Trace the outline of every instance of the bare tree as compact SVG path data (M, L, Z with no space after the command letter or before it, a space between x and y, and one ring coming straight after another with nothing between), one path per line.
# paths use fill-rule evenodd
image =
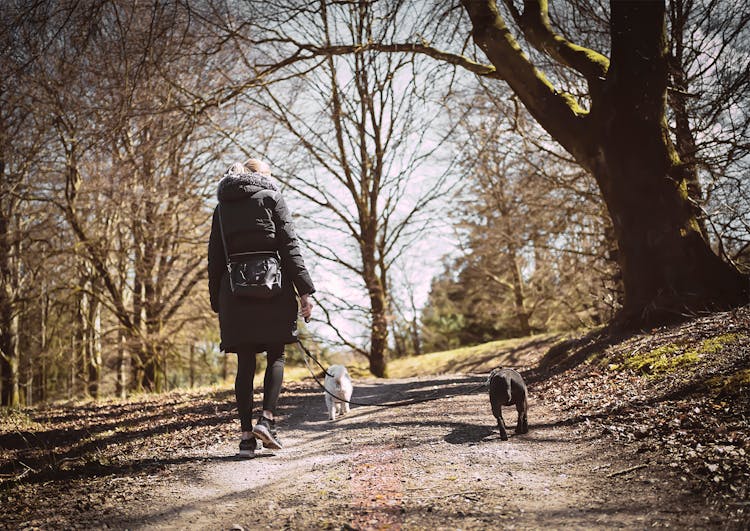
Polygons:
M97 87L96 97L108 103L104 108L93 106L100 129L95 131L97 139L105 139L106 148L94 156L105 158L105 164L94 158L88 166L69 167L68 194L63 210L104 285L107 302L125 330L131 350L132 384L137 389L159 390L164 388L169 338L196 316L182 313L193 289L206 275L203 252L207 230L206 219L201 214L209 188L205 169L216 157L222 144L210 145L201 126L203 118L187 115L174 84L178 79L183 86L211 85L211 72L192 67L193 51L197 38L185 11L178 6L154 5L141 7L113 4L102 12L102 19L108 22L97 43L105 56L119 52L120 60L109 64L87 87ZM82 180L79 173L86 168L92 173L88 176L90 205L111 205L114 216L101 218L76 209L75 204ZM110 224L120 225L117 253L111 253L113 232L105 227ZM110 178L98 176L101 170Z
M507 29L503 20L491 2L466 2L465 7L471 19L475 41L541 125L596 177L612 218L618 242L625 289L623 320L632 323L714 305L738 303L746 299L746 283L734 268L718 259L711 251L697 224L693 207L684 191L690 179L673 148L664 124L668 65L664 27L664 6L661 2L613 3L610 21L611 60L591 50L583 49L556 35L549 24L544 3L529 2L522 13L507 1L509 11L522 29L529 43L581 74L588 83L591 109L588 113L579 103L554 89L509 40L499 37Z
M619 324L634 326L678 316L690 311L741 304L748 300L748 282L733 265L722 260L710 249L687 191L692 176L672 143L666 121L666 97L669 74L664 1L613 2L608 14L610 45L609 54L581 46L556 31L549 17L546 1L526 1L522 9L512 0L504 0L502 13L494 0L465 0L461 4L469 23L452 8L417 13L399 2L389 3L392 23L410 35L404 40L385 38L332 43L305 38L284 40L291 50L287 61L369 51L421 53L464 68L486 78L506 82L534 118L576 161L594 175L613 223L624 287L624 303L618 319ZM577 75L583 90L578 96L559 89L532 60L539 55ZM531 60L516 39L521 36L534 52ZM477 49L466 46L469 33ZM439 48L438 43L454 49L450 53Z
M21 329L20 319L24 309L23 279L22 270L24 248L29 226L23 219L27 213L30 188L34 181L46 138L43 127L44 119L35 113L33 98L28 89L38 51L44 42L25 21L23 10L18 5L3 5L1 29L3 50L0 61L4 74L0 84L0 404L13 407L20 405Z
M3 94L16 99L4 99L3 117L9 117L3 132L18 135L3 137L3 208L17 220L21 198L29 201L24 213L31 221L22 233L18 220L8 241L8 281L3 277L3 309L10 300L14 327L3 325L3 352L18 352L19 340L33 346L33 331L40 330L42 352L38 356L42 385L65 386L71 395L99 395L108 352L113 354L119 392L124 392L126 361L135 367L131 387L156 390L165 388L168 356L177 356L176 341L188 341L185 326L208 319L205 297L191 298L205 273L205 246L208 228L206 209L213 164L226 143L213 138L208 111L196 114L193 100L185 96L184 87L210 89L217 80L210 67L222 57L196 67L195 58L208 41L203 29L194 26L187 7L176 4L132 5L126 2L35 3L31 18L11 10L10 34L16 39L3 58L16 76ZM10 369L3 369L4 391L17 394L19 366L28 372L26 389L30 397L35 373L31 348L24 356L8 357ZM32 270L53 281L28 293L27 302L19 301L18 256L34 264L34 258L45 257L35 268L23 267L27 277ZM111 350L102 343L106 337L117 337ZM11 180L5 180L8 170L16 173ZM30 296L44 298L38 305ZM18 337L15 328L27 331Z
M445 134L436 128L437 120L426 111L435 107L434 76L411 57L383 56L369 51L339 58L328 55L313 71L296 71L293 79L246 91L240 99L262 108L268 115L267 129L281 126L286 132L281 142L269 142L267 149L269 159L280 169L279 177L301 199L302 212L316 232L316 237L306 243L317 258L333 267L339 277L336 290L329 288L325 295L326 321L334 327L339 341L368 358L372 374L385 376L389 326L391 273L393 265L429 223L429 208L449 190L448 172L425 167L442 144ZM366 42L384 37L392 29L381 24L370 3L323 5L309 16L303 12L277 29L293 35L315 33L329 45L342 39ZM364 348L328 317L333 313L350 315L354 320L366 316L369 337ZM341 292L343 279L365 288L365 301ZM249 68L259 69L251 57L246 59ZM423 69L421 76L413 76L413 69ZM260 137L256 145L264 145Z
M604 287L612 283L614 269L606 257L608 220L592 179L576 165L557 159L552 151L542 156L539 150L528 151L513 132L496 131L497 121L472 127L473 149L467 150L465 163L472 166L460 226L462 230L466 256L457 260L462 269L461 281L471 302L466 309L492 323L497 335L528 335L533 332L570 328L601 323L613 315L603 303L613 296Z

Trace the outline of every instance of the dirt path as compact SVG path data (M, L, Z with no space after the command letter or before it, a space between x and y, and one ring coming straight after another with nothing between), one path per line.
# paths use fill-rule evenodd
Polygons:
M701 498L685 490L670 472L606 442L583 425L573 427L530 393L530 433L502 442L494 428L486 394L481 392L391 409L356 406L350 414L332 423L327 420L322 392L307 383L284 391L280 430L286 449L245 461L234 458L237 440L226 440L206 449L205 456L172 464L165 475L143 484L144 495L125 514L106 522L115 528L184 529L434 529L645 528L649 527L703 528L721 525ZM482 383L484 376L453 375L436 377L356 382L354 399L366 402L432 396L438 388L460 395ZM515 410L507 408L506 421L515 426Z

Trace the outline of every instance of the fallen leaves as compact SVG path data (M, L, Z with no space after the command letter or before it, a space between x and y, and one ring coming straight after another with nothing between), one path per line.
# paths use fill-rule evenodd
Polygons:
M588 428L599 426L601 433L621 443L637 445L639 451L653 453L657 459L680 473L698 489L711 493L731 505L738 499L750 499L750 437L750 387L741 384L750 364L750 307L703 317L676 326L667 327L621 340L600 340L603 347L592 363L585 363L543 381L533 389L537 396ZM697 345L701 353L695 364L683 367L672 365L673 371L643 375L640 366L628 367L626 361L641 353L666 352L670 357L681 351L669 345ZM582 341L574 348L591 348L591 342ZM730 380L734 385L716 385ZM572 351L566 358L576 357Z

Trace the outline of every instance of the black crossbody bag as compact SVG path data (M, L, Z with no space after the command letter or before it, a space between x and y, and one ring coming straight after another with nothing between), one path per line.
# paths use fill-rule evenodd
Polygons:
M229 278L231 293L236 296L260 299L271 299L280 293L282 288L282 279L280 259L277 251L264 251L236 253L229 255L222 222L220 206L217 206L220 230Z

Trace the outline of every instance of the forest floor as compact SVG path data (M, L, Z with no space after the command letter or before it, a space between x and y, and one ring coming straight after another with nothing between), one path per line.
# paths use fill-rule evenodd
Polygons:
M328 422L322 393L313 381L287 383L281 399L279 430L286 448L249 459L236 458L238 428L231 390L178 392L123 401L48 406L5 415L0 424L0 529L469 529L612 528L747 529L750 524L750 440L750 309L744 308L634 335L617 336L593 332L577 338L534 337L485 354L447 374L385 379L355 378L354 400L368 402L443 397L396 408L355 406L347 416ZM530 389L529 433L501 441L482 385L489 368L500 365L521 369ZM507 407L505 420L515 426L515 410Z

